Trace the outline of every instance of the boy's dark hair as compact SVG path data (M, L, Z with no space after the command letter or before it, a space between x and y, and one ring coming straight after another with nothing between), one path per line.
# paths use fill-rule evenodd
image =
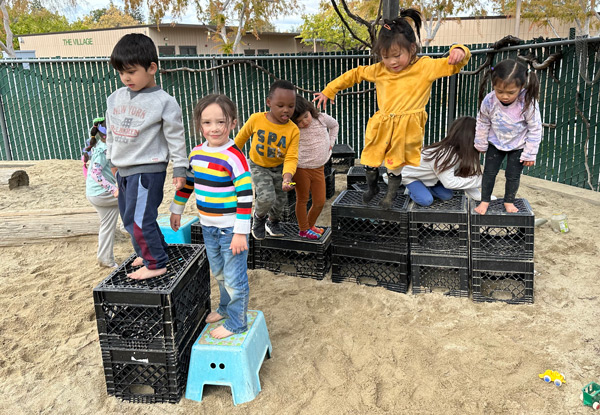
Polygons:
M294 84L289 81L285 80L276 80L270 87L270 91L269 89L268 97L271 98L273 94L276 89L282 89L291 90L295 92L296 92L296 88Z
M319 117L319 112L312 103L300 95L296 95L296 104L295 108L294 113L291 118L293 122L296 122L299 117L307 112L310 112L312 117L315 119Z
M124 71L135 65L141 65L146 71L154 61L158 67L158 56L156 47L152 39L145 35L137 33L132 33L122 37L115 46L110 57L110 64L118 71Z
M409 8L410 9L402 9L399 16L392 20L385 19L373 48L373 53L377 56L381 58L383 53L396 46L406 50L411 54L411 64L416 59L417 55L420 51L420 30L422 23L421 14L417 10ZM413 28L407 20L407 18L413 20L416 31L416 37ZM417 43L417 36L419 40Z
M539 92L540 88L538 78L534 71L529 71L525 65L512 59L507 59L500 62L495 66L488 69L485 74L480 83L479 96L479 107L486 94L485 86L487 79L491 79L492 87L501 82L508 84L514 83L518 88L526 89L524 102L523 113L527 111L539 98Z
M202 113L210 104L217 104L222 110L225 116L228 125L237 119L237 109L235 104L227 96L220 94L211 94L202 98L197 104L194 109L194 120L196 124L196 128L197 132L201 133L201 124L200 122Z
M450 126L447 136L442 140L426 147L424 150L432 150L429 154L422 159L425 161L430 161L434 160L434 168L438 171L442 172L451 168L458 164L455 175L459 177L470 177L476 175L481 175L481 167L479 161L480 155L473 145L476 128L476 118L466 116L457 118Z

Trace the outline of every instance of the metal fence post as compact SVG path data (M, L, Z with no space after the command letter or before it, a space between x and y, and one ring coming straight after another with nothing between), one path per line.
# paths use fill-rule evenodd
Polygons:
M6 155L8 161L12 161L12 154L10 144L6 122L4 111L4 106L2 97L0 94L0 127L3 137Z
M450 77L448 87L449 88L448 95L448 104L447 125L448 129L454 120L455 120L456 116L457 80L458 74L457 74Z
M220 93L219 82L217 76L217 72L215 71L211 71L213 74L213 93L218 94ZM211 60L211 68L214 68L219 65L217 65L217 60L214 56Z

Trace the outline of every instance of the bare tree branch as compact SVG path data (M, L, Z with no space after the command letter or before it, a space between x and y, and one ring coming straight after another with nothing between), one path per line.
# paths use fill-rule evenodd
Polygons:
M352 36L354 38L365 46L365 47L370 48L372 45L369 44L362 39L354 33L344 18L339 9L335 1L336 0L331 0L332 5L335 11L344 25Z

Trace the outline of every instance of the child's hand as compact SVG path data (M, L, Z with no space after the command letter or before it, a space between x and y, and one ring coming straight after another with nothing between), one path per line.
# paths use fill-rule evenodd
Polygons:
M175 186L176 190L180 190L184 187L186 182L186 178L184 177L174 177L173 180L173 185Z
M113 175L114 176L116 177L118 169L117 167L111 167L111 171Z
M180 226L181 219L181 215L179 214L171 213L170 220L170 224L172 229L176 232L179 230Z
M119 192L118 188L114 191L113 196L116 198L118 198Z
M229 248L231 249L232 253L234 256L248 249L246 235L244 234L239 234L235 233L232 238L232 241Z
M462 61L466 55L465 51L461 48L460 47L456 47L450 51L448 59L448 64L450 65L454 65Z
M528 167L534 166L535 162L536 161L529 161L523 160L521 161L523 165L523 166Z
M294 188L292 184L291 183L292 179L292 175L289 173L285 173L283 177L282 190L285 192L287 192L293 189Z
M312 101L317 103L315 105L317 109L320 109L325 110L326 105L329 100L329 98L322 93L319 92L314 94L315 98ZM331 102L334 106L334 100L331 100Z

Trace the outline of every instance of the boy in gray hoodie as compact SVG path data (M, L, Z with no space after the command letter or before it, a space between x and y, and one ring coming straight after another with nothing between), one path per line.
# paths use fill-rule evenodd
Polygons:
M155 81L155 75L158 69L158 58L156 47L150 38L142 34L129 34L122 37L113 50L110 60L112 66L117 70L124 85L108 97L106 117L107 133L107 159L116 172L119 189L119 209L125 228L131 236L134 248L138 256L132 266L143 266L128 276L140 280L165 274L168 258L166 252L167 245L157 223L158 208L162 201L168 161L173 159L173 183L178 191L184 186L188 163L181 108L175 99L160 88Z

